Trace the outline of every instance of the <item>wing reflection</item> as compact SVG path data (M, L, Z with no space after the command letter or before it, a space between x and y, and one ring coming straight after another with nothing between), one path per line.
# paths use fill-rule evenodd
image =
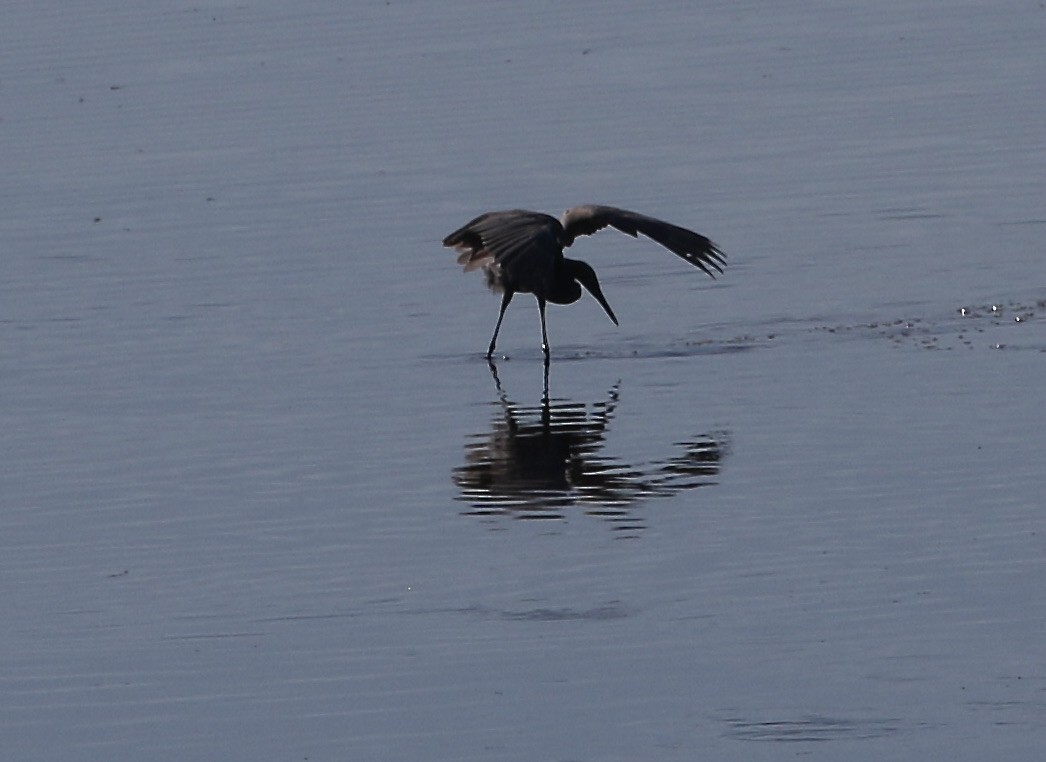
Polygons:
M602 516L619 524L619 528L639 528L639 521L630 515L630 508L644 499L670 496L681 491L714 484L727 448L727 435L719 431L676 444L677 451L669 457L632 465L602 453L610 423L619 401L618 385L611 388L604 399L588 405L566 400L550 400L547 391L547 377L541 406L522 406L511 402L502 390L495 366L490 364L500 402L488 432L473 435L465 445L466 463L453 471L454 482L460 489L459 499L472 505L467 515L507 515L530 519L562 519L570 506L581 506L586 513Z

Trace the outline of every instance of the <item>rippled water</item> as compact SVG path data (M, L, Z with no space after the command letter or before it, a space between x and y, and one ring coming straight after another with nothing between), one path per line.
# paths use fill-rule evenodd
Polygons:
M0 289L1 500L0 730L10 759L528 759L1039 758L1046 743L1043 371L1046 353L1042 190L1046 12L1033 4L977 4L628 6L457 4L452 10L403 4L257 3L141 9L114 3L13 8L5 17L3 282ZM493 366L482 360L499 304L474 274L462 275L441 237L487 208L529 207L551 212L584 202L619 204L699 229L728 253L727 272L713 282L647 242L605 231L572 249L595 267L622 327L613 326L592 299L548 312L552 362L543 367L534 300L520 295L508 311Z

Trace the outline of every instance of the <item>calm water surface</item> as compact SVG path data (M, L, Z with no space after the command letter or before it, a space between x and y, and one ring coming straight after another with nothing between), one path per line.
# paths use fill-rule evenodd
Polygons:
M1046 11L1033 4L936 4L675 7L459 6L453 13L398 4L257 3L143 10L113 2L86 8L27 6L7 19L4 205L0 372L0 604L0 732L10 759L852 759L1040 759L1046 746L1046 539L1042 376L1046 354L1042 189ZM582 202L612 203L665 217L712 236L730 256L726 275L713 282L647 243L608 232L574 247L596 267L622 327L613 327L593 300L549 311L553 361L545 380L534 300L518 297L507 315L493 368L482 359L498 307L476 276L463 277L438 240L483 209L524 206L552 212Z

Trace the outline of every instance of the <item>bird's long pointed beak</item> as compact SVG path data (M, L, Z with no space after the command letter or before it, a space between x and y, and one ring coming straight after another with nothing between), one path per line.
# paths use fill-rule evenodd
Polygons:
M619 325L618 321L602 292L597 278L594 271L588 267L587 271L583 270L575 273L576 278L592 295L599 303L603 308L608 316L615 325Z

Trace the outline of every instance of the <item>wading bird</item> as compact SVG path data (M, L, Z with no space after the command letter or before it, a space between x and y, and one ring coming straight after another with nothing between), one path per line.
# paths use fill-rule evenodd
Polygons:
M547 360L549 353L545 316L546 302L567 305L580 300L583 285L600 304L616 326L618 321L603 294L594 270L584 262L563 257L563 249L570 246L579 235L588 235L609 226L635 237L642 233L714 278L725 265L725 255L706 237L676 225L631 211L607 206L585 205L567 209L560 221L546 214L523 210L496 211L481 215L446 237L442 243L461 252L457 260L468 271L483 268L490 289L503 294L499 316L486 355L488 359L493 355L498 334L505 312L516 292L533 293L537 300L541 319L542 349Z

